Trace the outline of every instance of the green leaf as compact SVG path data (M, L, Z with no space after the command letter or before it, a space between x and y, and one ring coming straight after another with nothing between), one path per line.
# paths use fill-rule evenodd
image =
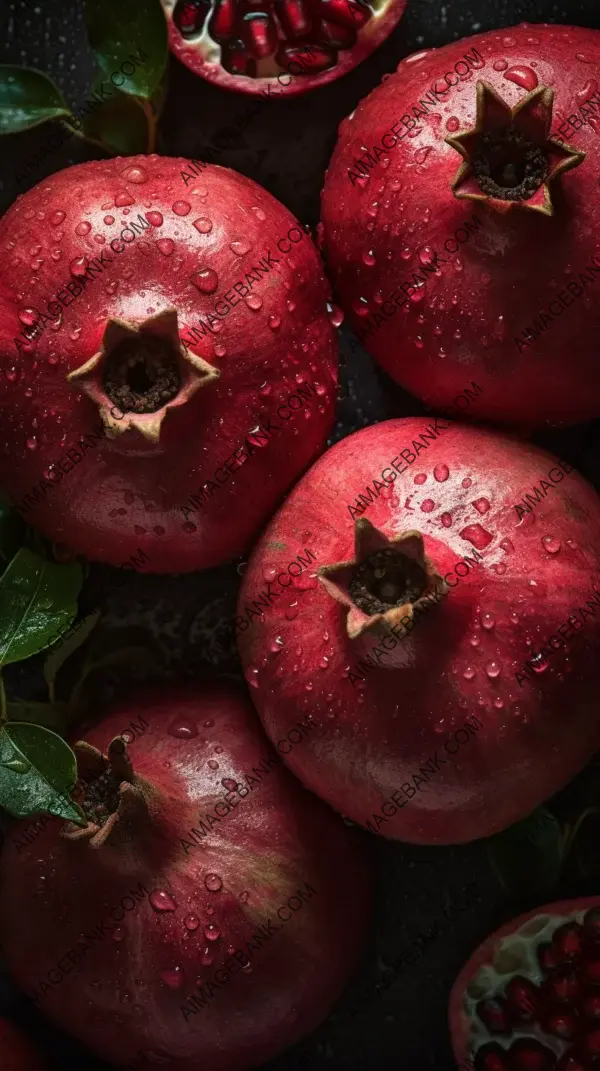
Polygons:
M62 736L72 719L67 704L58 702L50 703L46 702L24 701L7 702L7 714L10 721L29 722L48 728Z
M70 798L69 793L78 778L75 754L61 737L41 726L24 723L12 722L5 725L0 733L0 803L12 816L21 818L44 812L70 820L81 826L85 826L86 822L83 812Z
M147 120L143 110L133 97L120 93L114 98L108 101L85 118L83 128L85 136L103 144L112 154L126 155L145 154L147 143Z
M14 557L0 579L0 666L25 659L50 645L72 623L77 611L77 599L82 583L81 567L77 564L61 565L46 561L26 548L22 548Z
M6 561L10 561L17 552L22 542L24 531L24 525L21 519L15 511L11 509L8 504L0 500L0 557Z
M62 117L74 118L60 91L46 75L37 70L11 65L0 65L0 134L16 133L35 127L46 121Z
M59 646L54 650L50 651L44 663L44 677L48 685L50 698L54 703L56 680L57 676L61 668L74 651L78 649L89 637L101 615L101 611L95 611L82 619L74 629L70 636Z
M122 92L149 100L159 85L165 68L168 54L166 20L160 0L85 0L85 19L89 41L104 76L109 81L113 73L117 79L124 78L123 84L116 87ZM122 64L126 63L128 72L132 62L136 65L134 72L128 75L122 69Z
M563 859L564 842L560 826L553 814L545 808L539 807L531 815L500 833L488 838L486 842L492 865L505 889L513 896L535 895L544 896L552 890L558 880Z

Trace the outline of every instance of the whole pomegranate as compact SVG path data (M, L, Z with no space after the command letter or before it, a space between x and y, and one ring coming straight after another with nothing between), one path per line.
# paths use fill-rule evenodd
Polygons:
M329 290L313 242L287 209L249 179L221 167L207 165L200 175L183 159L141 156L78 165L57 173L17 200L0 222L0 482L24 517L50 538L89 558L118 565L141 549L146 572L182 572L214 566L241 553L289 485L322 449L333 417L336 389L337 339L325 307Z
M587 29L546 25L522 26L485 33L410 56L343 121L322 194L323 241L332 282L352 324L372 355L395 380L434 407L444 407L460 392L467 368L485 391L474 417L533 427L548 422L570 424L600 415L600 369L596 354L596 336L600 326L597 174L600 168L600 33Z
M0 1017L0 1066L3 1071L43 1071L43 1064L37 1053L23 1034L8 1020Z
M367 57L386 39L402 17L407 0L307 0L176 0L162 0L168 23L171 48L175 55L196 74L225 88L270 97L297 95L340 78Z
M118 1064L169 1061L171 1071L196 1071L201 1064L215 1071L241 1071L262 1063L315 1027L325 1017L347 979L360 948L368 907L368 878L357 836L289 775L265 739L246 698L235 690L212 684L201 694L191 689L145 697L109 715L76 746L84 786L82 804L89 823L82 830L52 819L31 846L19 842L20 822L5 843L0 871L0 938L7 965L20 986L38 1002L43 1013L104 1058ZM119 735L125 718L144 716L149 726L128 753Z
M542 906L509 922L486 939L473 954L455 982L450 999L449 1015L454 1053L460 1069L473 1068L477 1071L588 1071L598 1067L600 1052L600 897L564 901Z
M387 421L361 430L333 446L298 483L257 543L244 576L236 617L240 652L252 696L268 734L299 779L338 810L375 833L416 843L456 843L487 836L522 818L576 774L600 745L596 692L600 639L600 502L594 490L567 464L532 446L492 432L422 417Z

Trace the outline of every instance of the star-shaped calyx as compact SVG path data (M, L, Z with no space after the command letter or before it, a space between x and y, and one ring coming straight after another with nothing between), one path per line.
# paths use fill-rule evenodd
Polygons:
M443 586L443 580L425 554L422 534L414 529L390 538L378 530L365 517L355 521L355 555L353 560L327 565L318 569L317 576L329 594L348 609L346 621L347 634L351 641L370 633L375 637L391 635L393 629L398 629L404 618L412 619L415 607L434 591Z
M540 86L522 98L514 108L510 107L488 83L481 81L477 82L476 122L474 128L446 137L446 142L464 158L452 184L455 197L484 201L497 211L506 212L516 207L552 215L553 210L550 185L560 174L577 166L584 160L586 154L550 138L554 95L552 88Z
M106 325L100 350L83 365L66 376L68 380L91 398L98 406L107 436L112 437L134 428L153 444L159 442L162 423L168 410L184 405L199 388L217 380L221 373L201 358L191 353L179 338L176 308L170 308L137 324L109 317Z
M117 737L110 743L106 757L96 748L84 741L77 742L74 748L78 763L79 780L74 791L74 799L80 806L87 822L83 828L70 822L61 832L65 838L74 841L87 841L92 848L100 848L112 834L114 840L119 828L123 838L131 837L133 830L149 823L149 814L146 796L147 787L135 774L123 738Z

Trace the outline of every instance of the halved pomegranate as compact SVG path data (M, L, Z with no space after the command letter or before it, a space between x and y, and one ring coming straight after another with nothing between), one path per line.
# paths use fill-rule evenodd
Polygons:
M600 1067L600 896L552 903L520 916L503 926L484 941L470 958L455 982L450 998L449 1017L454 1053L460 1068L473 1068L477 1071L591 1071Z
M269 96L296 95L339 78L367 57L385 40L402 16L407 0L162 0L168 23L171 50L186 66L207 80L236 91Z

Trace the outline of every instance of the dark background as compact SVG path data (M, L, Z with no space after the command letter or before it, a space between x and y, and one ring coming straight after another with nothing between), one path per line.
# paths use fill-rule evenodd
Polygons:
M378 1071L382 1069L454 1071L446 1021L449 990L464 961L489 931L537 902L535 896L509 897L496 878L483 843L453 848L411 847L363 834L372 850L379 880L372 925L361 967L332 1014L312 1036L268 1065L268 1071ZM250 176L286 204L302 222L314 227L319 217L319 194L340 121L407 54L488 29L511 26L525 19L600 28L599 0L515 0L409 0L408 12L387 42L354 72L324 88L290 100L264 102L240 133L223 133L251 109L253 98L225 92L205 82L170 58L169 95L160 128L159 152L200 159L220 148L218 162ZM82 599L82 612L102 602L107 626L152 630L162 653L160 675L200 679L209 671L238 676L231 622L241 565L228 567L187 577L133 577L117 588L112 569L93 566ZM26 0L9 4L0 0L0 62L33 66L51 74L77 113L95 73L84 30L82 6L69 0ZM379 373L354 338L340 331L342 373L338 417L332 442L363 426L388 417L424 412L423 407ZM0 1011L12 1015L50 1052L52 1069L99 1071L107 1066L49 1027L4 978L0 985ZM572 462L600 489L599 428L590 425L565 432L540 434L535 440ZM13 174L49 138L49 126L6 138L1 141L0 209L4 211L19 193ZM74 138L49 156L28 179L29 187L65 165L102 156ZM428 942L414 963L402 965L391 987L379 994L373 988L384 968L437 922L441 934ZM586 879L573 869L565 872L550 899L596 892L600 889L600 852ZM559 816L592 791L598 780L595 762L549 805ZM39 669L29 663L7 677L22 698L39 696ZM352 889L340 889L340 897L352 895Z

